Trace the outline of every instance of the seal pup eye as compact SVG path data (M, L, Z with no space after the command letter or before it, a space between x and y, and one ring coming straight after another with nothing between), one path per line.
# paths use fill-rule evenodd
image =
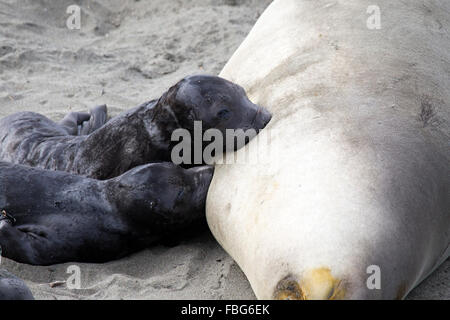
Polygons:
M227 109L223 109L221 110L217 113L217 117L221 119L229 119L231 115L231 112Z

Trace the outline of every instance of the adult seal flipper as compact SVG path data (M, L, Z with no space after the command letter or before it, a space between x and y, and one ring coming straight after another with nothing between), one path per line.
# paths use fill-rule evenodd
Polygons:
M19 279L4 269L0 269L0 300L33 300L34 298L30 290L23 281Z
M247 38L224 68L220 75L243 86L254 103L266 106L274 117L266 129L272 136L269 144L249 143L249 152L258 154L261 161L258 165L217 165L207 200L207 219L214 236L242 268L259 299L388 299L403 298L435 268L449 256L450 226L449 126L450 84L448 64L450 60L450 35L438 27L450 25L450 2L440 1L424 5L423 1L413 0L407 4L385 0L376 2L382 10L381 30L367 28L367 4L354 0L333 3L322 1L275 0L263 14Z

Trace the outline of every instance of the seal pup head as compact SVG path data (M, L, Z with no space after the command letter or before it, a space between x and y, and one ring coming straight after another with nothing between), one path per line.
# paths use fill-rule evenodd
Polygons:
M206 197L213 174L214 169L210 166L201 166L189 169L184 169L171 163L153 163L137 167L116 178L109 180L111 184L110 194L112 194L117 208L135 222L147 228L170 231L185 227L204 217Z
M162 98L167 106L169 106L180 127L189 130L192 135L194 128L194 121L201 121L203 132L209 129L218 129L225 138L227 129L248 131L252 129L257 133L267 125L271 119L272 115L266 109L251 102L248 97L244 89L240 86L222 78L216 76L202 75L194 75L183 79L170 89Z

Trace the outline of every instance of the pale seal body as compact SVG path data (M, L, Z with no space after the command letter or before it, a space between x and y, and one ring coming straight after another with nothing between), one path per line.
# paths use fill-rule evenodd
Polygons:
M269 7L223 70L222 76L243 86L255 103L266 106L274 117L265 130L273 132L270 144L249 143L249 151L266 160L260 165L229 165L217 166L207 199L207 219L214 236L243 269L259 299L387 299L402 298L449 256L450 228L449 124L450 88L450 35L438 27L450 25L450 3L443 1L425 6L422 1L414 0L407 4L384 0L377 3L382 9L382 29L373 30L366 27L367 5L358 1L335 2L321 1L276 0ZM381 288L372 277L378 268Z

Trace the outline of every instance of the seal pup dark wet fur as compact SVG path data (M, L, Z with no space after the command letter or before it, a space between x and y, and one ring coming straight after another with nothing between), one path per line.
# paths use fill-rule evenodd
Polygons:
M0 207L3 213L0 222L0 244L3 256L18 262L36 265L47 265L72 261L83 262L103 262L116 259L154 244L166 237L170 237L191 227L204 220L206 195L214 169L210 166L201 166L189 169L184 169L171 163L153 163L134 168L119 177L101 181L59 171L48 170L3 162L0 162Z
M70 129L54 122L42 115L30 112L21 112L6 117L0 120L0 160L41 168L64 171L99 179L106 179L117 176L136 166L153 162L171 161L171 151L175 143L171 139L174 130L182 128L193 134L194 121L201 121L203 131L213 128L220 130L225 137L225 129L253 129L257 131L264 128L272 117L268 111L250 101L242 87L219 77L199 75L185 78L172 87L158 99L122 113L88 135L74 136L69 134ZM79 120L78 115L69 127L78 124L87 117L82 115Z
M33 300L34 298L30 290L23 281L18 278L7 271L3 269L0 269L0 300Z

